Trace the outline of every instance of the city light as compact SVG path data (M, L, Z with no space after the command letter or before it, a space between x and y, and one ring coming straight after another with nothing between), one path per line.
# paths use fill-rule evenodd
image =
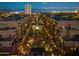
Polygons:
M28 47L31 45L27 44Z
M42 6L40 1L40 6L37 7L35 6L36 9L33 9L34 5L32 3L28 4L26 4L24 9L26 10L22 12L23 11L14 11L18 9L16 9L12 11L8 10L4 9L6 10L0 10L0 53L3 53L8 52L5 54L1 54L4 55L10 55L27 56L63 56L67 55L67 56L69 55L71 56L75 55L79 55L79 41L78 43L79 39L79 10L72 11L70 10L66 10L66 11L62 9L63 10L54 10L56 11L52 10L50 11L49 12L48 8L51 9L50 6L49 5L53 5L51 3L47 6L49 6L49 7L44 9L45 8L39 8L41 6ZM40 9L38 11L38 8ZM45 10L43 11L42 9L43 9ZM61 9L60 6L59 8ZM56 6L55 8L57 8ZM65 8L64 6L63 8ZM48 11L46 11L47 9ZM8 53L10 54L7 54Z
M40 29L38 28L40 27L36 26L36 30Z

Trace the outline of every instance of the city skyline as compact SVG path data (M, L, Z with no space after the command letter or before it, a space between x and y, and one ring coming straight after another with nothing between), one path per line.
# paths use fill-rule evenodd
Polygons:
M79 56L79 2L0 2L0 56Z

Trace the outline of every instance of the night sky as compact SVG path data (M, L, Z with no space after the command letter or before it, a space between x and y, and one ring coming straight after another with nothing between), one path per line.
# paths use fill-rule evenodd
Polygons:
M0 11L2 9L6 9L17 10L18 11L19 10L24 11L24 9L26 4L31 4L32 6L32 10L35 11L43 9L52 10L74 10L79 9L79 2L0 2Z

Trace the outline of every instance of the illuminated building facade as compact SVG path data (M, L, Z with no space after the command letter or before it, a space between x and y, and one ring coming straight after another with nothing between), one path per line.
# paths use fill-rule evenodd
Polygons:
M25 7L25 14L31 14L31 5L29 4L28 3Z
M77 10L77 14L75 15L79 16L79 10Z

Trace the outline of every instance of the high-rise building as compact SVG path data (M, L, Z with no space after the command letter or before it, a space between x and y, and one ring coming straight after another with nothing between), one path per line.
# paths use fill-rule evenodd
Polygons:
M31 14L31 5L29 4L28 3L25 7L25 14Z

